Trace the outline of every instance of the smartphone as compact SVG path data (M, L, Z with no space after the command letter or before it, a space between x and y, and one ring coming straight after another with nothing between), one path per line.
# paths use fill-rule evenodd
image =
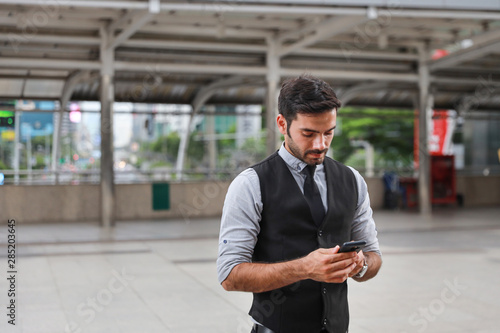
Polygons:
M338 252L338 253L349 252L355 251L358 252L366 245L366 241L353 241L349 242L345 242L341 247Z

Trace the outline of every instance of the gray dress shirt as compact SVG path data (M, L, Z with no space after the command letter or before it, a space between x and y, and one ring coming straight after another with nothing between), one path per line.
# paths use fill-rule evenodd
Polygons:
M241 263L251 262L254 249L260 229L261 214L263 209L259 179L254 169L248 168L239 174L230 185L224 203L219 240L219 253L217 261L218 279L221 284L235 266ZM363 252L375 252L381 255L379 248L375 223L372 217L372 212L366 183L359 172L351 168L356 178L358 189L358 202L351 230L351 240L365 240L367 243ZM303 191L306 174L303 171L307 164L289 153L283 144L278 153L287 165L299 187ZM327 190L326 177L323 164L317 166L314 176L315 181L319 189L325 210L327 212Z

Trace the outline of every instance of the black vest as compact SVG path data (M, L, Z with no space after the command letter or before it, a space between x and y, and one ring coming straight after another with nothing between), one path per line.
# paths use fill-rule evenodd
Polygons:
M302 257L319 248L330 248L351 240L351 226L357 204L358 194L355 176L349 168L329 158L325 158L324 164L327 183L327 198L328 208L324 221L319 229L315 224L308 205L299 187L285 163L278 153L274 154L252 167L259 177L263 207L260 231L253 255L253 262L273 263L296 259ZM349 315L347 297L347 283L334 284L322 283L311 280L304 280L282 288L262 293L254 293L254 299L249 314L257 321L277 333L317 333L324 327L331 333L343 333L348 331Z

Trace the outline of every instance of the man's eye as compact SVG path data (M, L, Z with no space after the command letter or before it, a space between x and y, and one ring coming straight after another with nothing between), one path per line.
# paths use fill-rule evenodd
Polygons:
M330 136L333 135L333 131L331 132L326 132L325 134L326 136Z
M306 137L312 137L312 134L309 134L303 133L303 136Z

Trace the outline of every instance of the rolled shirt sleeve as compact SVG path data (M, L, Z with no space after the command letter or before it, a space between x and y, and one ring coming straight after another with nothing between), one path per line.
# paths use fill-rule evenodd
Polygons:
M254 169L249 168L245 170L236 177L230 185L226 195L222 214L219 238L219 250L217 262L218 282L222 283L227 277L235 266L241 263L251 262L254 249L260 229L262 205L260 185L258 176Z
M367 188L367 185L365 181L358 171L350 167L356 177L358 188L358 203L352 225L351 234L352 240L363 240L367 242L362 252L375 252L380 256L382 255L379 246L376 227L373 217L373 212L370 206L370 200Z

